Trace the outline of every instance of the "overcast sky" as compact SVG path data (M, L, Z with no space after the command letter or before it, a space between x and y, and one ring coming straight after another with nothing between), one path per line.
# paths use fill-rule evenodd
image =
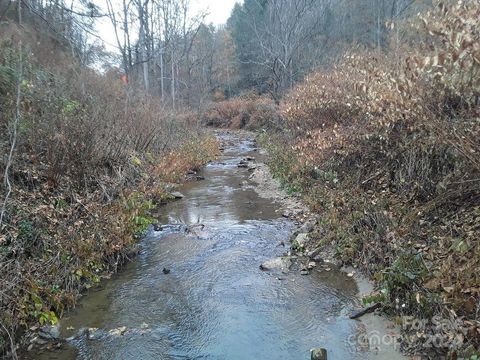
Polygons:
M236 2L242 2L242 0L191 0L191 14L197 14L201 12L207 12L208 14L206 21L208 24L212 23L215 25L225 24ZM108 50L115 51L116 45L116 40L112 25L109 19L104 18L98 20L96 24L97 34L99 37L103 39ZM98 5L102 9L106 9L105 0L94 0L93 2ZM113 2L115 5L115 0Z
M226 22L236 2L241 2L238 0L192 0L192 4L194 7L194 11L208 10L210 14L207 19L208 22L213 22L215 25L227 23Z

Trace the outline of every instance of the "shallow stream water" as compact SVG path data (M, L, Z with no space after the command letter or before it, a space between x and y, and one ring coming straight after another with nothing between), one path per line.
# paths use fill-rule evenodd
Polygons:
M302 276L298 270L285 273L260 271L259 265L266 260L282 255L287 249L280 242L287 242L295 227L290 220L282 218L279 205L258 196L251 186L244 186L250 174L247 169L238 168L239 161L247 155L257 156L254 141L226 133L218 135L228 143L222 157L205 168L202 173L206 180L186 184L180 189L185 198L162 207L158 216L161 224L179 224L162 231L152 231L141 243L141 254L119 273L83 297L78 307L61 322L62 335L66 337L77 333L80 328L99 328L90 337L86 335L77 337L59 350L33 353L33 359L229 359L310 359L310 348L321 347L328 349L328 359L366 359L372 354L357 351L349 339L357 332L358 322L347 318L355 306L356 284L345 273L334 271L313 271L309 276ZM186 232L184 225L190 226L191 231ZM171 270L167 275L163 269Z

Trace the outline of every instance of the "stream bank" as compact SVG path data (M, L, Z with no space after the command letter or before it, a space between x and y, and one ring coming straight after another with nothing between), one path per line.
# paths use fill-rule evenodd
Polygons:
M27 354L31 359L201 359L309 359L310 348L327 348L329 359L393 359L390 349L369 351L355 340L362 334L362 323L348 318L358 306L358 285L349 274L319 262L306 273L303 268L305 259L289 255L289 240L303 219L308 219L310 215L297 199L283 195L263 164L265 156L248 133L219 132L217 136L223 142L223 155L216 161L209 164L200 175L206 180L184 184L180 190L184 197L161 208L157 216L160 224L171 225L153 228L141 243L139 256L111 280L92 290L80 302L79 306L61 321L59 337L66 343L54 351L36 348ZM260 265L287 255L289 266L260 269Z

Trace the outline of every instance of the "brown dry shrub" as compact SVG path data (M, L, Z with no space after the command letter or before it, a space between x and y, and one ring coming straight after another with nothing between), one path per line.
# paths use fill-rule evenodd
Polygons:
M424 329L430 335L462 335L460 344L448 348L436 349L441 353L463 349L471 345L479 349L480 279L479 237L480 169L480 32L478 24L480 9L478 2L459 2L447 7L443 5L423 15L422 21L413 24L423 42L403 47L402 55L364 51L349 54L331 71L314 73L288 95L280 106L293 150L285 156L285 146L273 152L280 161L294 157L286 166L276 163L273 168L292 189L303 191L312 208L324 214L318 236L319 245L334 248L345 261L356 263L377 279L385 292L387 303L396 314L430 318L435 315L449 320L453 317L459 326L444 330L451 333L442 334L434 326ZM412 337L404 345L415 352L425 343L425 337Z
M236 129L241 129L256 130L264 128L270 128L278 124L278 119L277 108L273 100L264 96L247 95L222 101L217 103L213 103L208 109L204 111L201 117L203 125L215 127L226 127Z
M75 64L44 66L28 51L24 51L24 78L21 84L21 113L15 155L10 174L14 190L8 204L7 215L0 230L0 358L8 339L33 325L54 323L67 307L73 306L80 291L98 282L102 276L116 270L136 249L137 235L152 221L148 213L157 201L167 198L166 181L182 181L186 170L198 167L216 154L217 143L199 127L194 114L169 111L158 99L132 87L125 87L116 71L101 75ZM16 76L18 53L10 40L0 45L0 148L5 155L10 145L11 120L15 110ZM5 169L6 156L0 159L1 172ZM0 187L3 195L6 189L2 180Z
M159 99L143 93L137 89L126 88L120 80L120 75L114 71L102 76L88 70L61 69L62 75L56 75L41 68L34 68L25 75L23 94L21 131L18 141L18 153L22 160L14 167L19 174L23 164L34 164L43 167L42 175L52 187L60 184L66 176L68 181L75 180L79 186L96 186L100 178L114 174L116 169L129 162L131 155L148 153L154 156L159 156L175 149L193 136L202 134L193 113L174 113L163 106ZM8 129L7 121L11 116L12 102L5 104L1 125L3 129Z
M429 43L410 49L399 69L397 59L387 55L364 52L346 55L343 60L333 71L314 73L288 95L280 107L287 126L299 135L298 150L309 160L316 158L320 164L323 159L315 156L328 154L328 149L334 149L332 154L353 152L359 144L374 139L380 140L385 154L388 146L401 146L415 136L415 143L426 145L437 144L452 146L478 169L478 154L480 150L478 139L479 96L480 92L479 59L480 54L479 31L475 20L479 14L478 6L459 4L446 10L443 6L436 12L427 13L423 19L424 24L434 24L424 29L430 36Z

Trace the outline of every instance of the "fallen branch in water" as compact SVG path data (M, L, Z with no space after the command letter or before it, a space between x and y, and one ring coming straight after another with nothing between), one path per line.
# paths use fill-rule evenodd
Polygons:
M373 305L365 308L355 313L350 316L350 319L355 319L359 318L368 313L370 313L376 310L377 309L381 308L382 304L381 303L377 303Z

